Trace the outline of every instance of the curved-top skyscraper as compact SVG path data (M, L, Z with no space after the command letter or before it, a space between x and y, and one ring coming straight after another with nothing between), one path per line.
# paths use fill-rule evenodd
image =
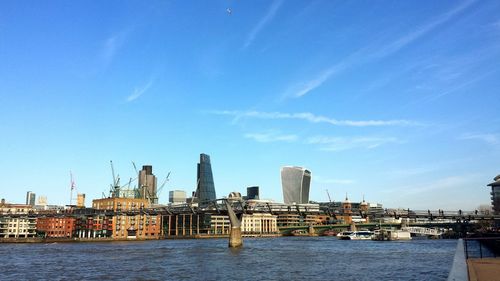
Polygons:
M281 177L283 193L284 203L287 204L305 204L309 203L309 194L311 178L311 172L303 167L290 166L286 166L281 168Z
M205 203L203 202L211 201L216 199L216 195L213 177L211 165L210 160L210 156L206 154L200 154L200 161L197 166L197 184L196 197L200 203Z

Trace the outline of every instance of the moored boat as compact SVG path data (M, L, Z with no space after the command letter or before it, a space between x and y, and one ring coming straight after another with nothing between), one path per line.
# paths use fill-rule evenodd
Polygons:
M376 230L373 235L372 240L381 241L387 241L406 240L411 240L411 233L407 231L403 230L391 229L379 229L381 230Z
M366 230L362 230L358 231L345 231L338 234L337 233L337 237L341 240L370 240L374 234L372 231Z

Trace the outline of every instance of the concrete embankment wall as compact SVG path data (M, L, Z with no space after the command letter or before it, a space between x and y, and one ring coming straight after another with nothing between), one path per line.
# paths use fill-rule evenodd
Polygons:
M450 281L465 281L469 280L468 275L468 271L464 247L464 243L462 239L459 239L458 241L456 250L455 255L453 261L452 267L447 280Z
M104 238L43 238L39 237L29 238L0 238L0 243L59 243L82 242L102 242L125 241L142 241L153 240L176 239L206 239L223 238L227 239L230 235L214 235L205 234L201 235L172 236L153 238L149 239L135 238L124 239ZM276 234L264 234L260 235L254 234L244 234L243 236L244 238L251 237L265 238L266 237L278 237L282 235L278 233Z
M42 243L44 239L42 238L1 238L0 241L0 243Z
M60 243L83 242L102 242L125 241L137 241L156 240L160 239L137 239L133 238L129 239L124 239L102 238L1 238L0 243Z

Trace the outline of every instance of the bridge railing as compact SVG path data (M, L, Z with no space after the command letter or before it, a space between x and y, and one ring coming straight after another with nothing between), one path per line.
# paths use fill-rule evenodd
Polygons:
M402 229L407 231L411 233L425 235L439 236L443 234L443 232L439 230L434 228L416 227L403 227Z
M432 215L437 217L438 216L458 216L479 215L489 215L487 214L483 214L477 211L473 211L451 210L453 211L447 210L410 210L412 209L402 210L403 209L393 210L389 209L385 212L388 214L392 214L394 213L398 215L408 215L427 216Z
M461 211L463 210L452 211L446 210L448 211L437 209L439 210L427 210L395 209L386 209L382 215L384 217L392 217L415 218L428 218L435 219L439 218L462 219L466 219L470 220L475 219L498 219L499 217L497 214L496 217L493 213L481 212L477 210L469 211Z

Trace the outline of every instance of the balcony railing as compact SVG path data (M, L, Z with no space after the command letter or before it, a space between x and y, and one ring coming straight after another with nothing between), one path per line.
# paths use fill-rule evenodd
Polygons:
M491 257L495 258L500 257L500 237L486 237L482 238L464 238L464 248L466 259L471 258L491 258Z

